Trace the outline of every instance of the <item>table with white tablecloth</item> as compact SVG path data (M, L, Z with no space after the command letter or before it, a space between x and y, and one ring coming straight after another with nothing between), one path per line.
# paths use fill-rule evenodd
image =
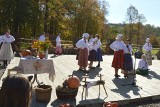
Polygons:
M55 73L54 64L52 59L33 59L21 58L19 63L18 67L21 71L21 73L26 74L34 74L48 73L49 75L49 79L52 81L54 81ZM37 79L37 74L36 76L35 74L36 77L35 79Z

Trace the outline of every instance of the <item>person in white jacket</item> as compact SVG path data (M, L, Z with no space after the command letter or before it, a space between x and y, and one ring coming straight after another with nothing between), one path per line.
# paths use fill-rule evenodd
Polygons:
M112 63L112 67L116 68L115 69L115 75L113 75L117 78L121 76L119 75L118 74L118 69L123 69L124 57L124 45L125 47L123 40L122 42L122 37L123 35L122 34L118 34L115 41L110 45L110 47L113 51L114 49L114 57Z
M79 69L80 71L84 71L87 72L86 68L88 65L88 57L89 53L88 42L89 34L88 33L84 33L82 37L82 39L81 39L76 43L76 47L79 49L78 58L77 57L78 61Z
M151 53L152 49L152 44L150 43L150 39L148 38L147 37L146 42L143 46L143 50L145 50L145 55L147 56L147 60L149 65L152 65L152 57Z
M60 38L61 34L59 33L56 39L56 47L55 54L57 55L61 55L62 53L61 43L61 39Z
M14 40L15 42L15 38L11 35L10 36L10 31L11 30L7 29L4 35L3 34L1 38L3 43L0 51L0 60L3 60L3 66L6 68L8 64L8 62L12 61L10 60L13 59L14 56L11 44Z

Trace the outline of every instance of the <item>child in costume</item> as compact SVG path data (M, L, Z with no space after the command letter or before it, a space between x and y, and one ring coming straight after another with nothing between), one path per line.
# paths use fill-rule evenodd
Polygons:
M148 71L149 71L148 67L147 56L144 54L140 57L143 58L139 61L138 65L138 69L136 71L137 74L144 75L148 75Z

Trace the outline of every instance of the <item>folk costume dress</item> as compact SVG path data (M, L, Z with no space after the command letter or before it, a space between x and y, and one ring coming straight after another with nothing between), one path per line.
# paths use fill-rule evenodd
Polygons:
M11 35L3 35L1 38L3 42L2 47L1 45L0 56L0 60L7 61L11 61L9 60L13 59L14 56L11 44L14 40L15 42L15 38ZM4 66L7 66L7 62L6 62Z
M85 68L88 66L88 59L89 51L88 47L89 43L88 45L88 40L83 39L89 37L89 34L85 33L84 33L82 37L83 37L83 38L79 40L76 44L76 46L79 50L78 60L78 64L82 69L82 67Z
M55 54L61 55L62 53L61 42L59 34L56 39L56 47Z
M149 65L152 65L152 57L151 53L152 47L151 43L149 42L149 38L147 38L146 41L145 46L144 44L143 48L145 51L145 55L147 56L147 60Z
M96 61L97 45L95 39L94 41L89 44L89 53L88 60L91 61Z
M124 57L124 46L125 46L123 41L119 41L117 40L113 42L110 46L111 49L114 50L114 57L112 63L112 67L114 67L116 69L123 69Z
M124 50L124 63L123 70L124 70L128 71L133 70L133 61L131 56L132 54L132 46L128 44L129 45L125 45Z

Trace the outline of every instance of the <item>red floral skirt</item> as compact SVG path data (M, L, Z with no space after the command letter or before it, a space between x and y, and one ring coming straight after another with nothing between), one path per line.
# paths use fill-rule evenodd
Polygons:
M88 49L86 48L84 49L79 49L78 63L79 66L82 67L86 68L88 65Z
M123 50L118 50L120 51L115 51L114 53L114 57L112 63L112 67L116 68L117 69L123 69L124 58L124 54Z

